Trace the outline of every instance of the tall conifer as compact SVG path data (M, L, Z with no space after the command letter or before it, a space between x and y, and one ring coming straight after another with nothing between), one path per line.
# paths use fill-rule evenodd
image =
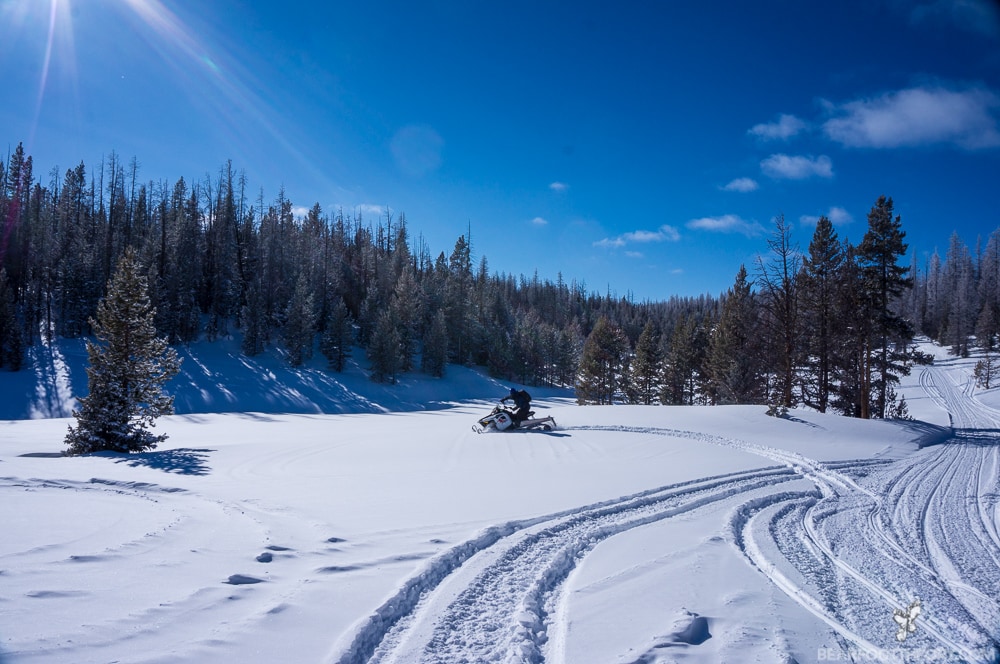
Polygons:
M163 393L163 385L179 372L180 360L164 338L157 338L154 323L155 312L150 305L146 282L131 250L127 250L119 261L116 270L108 284L107 294L97 307L97 318L90 321L97 340L86 342L90 365L87 369L89 394L79 399L81 408L74 412L78 426L70 426L66 439L69 454L83 454L103 450L122 452L139 452L154 448L166 438L165 434L155 435L148 430L159 416L173 414L173 397Z

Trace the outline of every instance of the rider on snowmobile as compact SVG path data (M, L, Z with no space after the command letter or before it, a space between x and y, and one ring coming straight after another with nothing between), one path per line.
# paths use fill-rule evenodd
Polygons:
M504 403L509 399L513 400L516 408L513 414L515 425L519 424L528 418L530 406L531 398L530 394L524 390L519 390L511 386L509 395L502 398L500 401Z

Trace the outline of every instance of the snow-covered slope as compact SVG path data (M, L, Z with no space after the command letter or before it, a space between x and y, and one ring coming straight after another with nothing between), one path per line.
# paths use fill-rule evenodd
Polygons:
M461 381L487 380L457 371L431 388L484 399L431 411L295 414L267 412L187 413L160 421L170 438L158 451L134 456L58 457L69 419L0 421L0 662L445 662L468 661L630 662L1000 661L1000 551L998 491L1000 416L970 388L968 361L945 359L932 368L918 369L902 388L917 422L866 422L797 410L787 419L767 417L762 407L579 407L555 398L537 405L561 425L556 432L474 434L469 427L504 386L479 383L476 392ZM893 615L920 601L921 611L900 641ZM218 371L204 360L206 377Z
M241 412L291 413L309 414L393 412L444 408L457 401L467 401L471 398L495 399L506 394L510 386L485 376L481 371L450 364L445 379L434 379L419 373L401 375L398 385L375 384L368 379L363 351L357 348L344 373L326 371L326 359L318 353L301 368L290 367L280 351L272 349L252 359L240 353L239 337L176 347L182 362L180 374L167 385L167 391L175 396L175 409L178 414ZM84 340L63 340L56 343L37 342L28 349L26 368L19 372L0 372L0 420L70 417L76 405L75 397L87 394L87 358ZM531 387L533 396L571 396L570 391Z

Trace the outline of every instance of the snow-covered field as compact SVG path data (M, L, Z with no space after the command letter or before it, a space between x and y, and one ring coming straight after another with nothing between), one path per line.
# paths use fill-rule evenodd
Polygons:
M411 379L403 388L369 387L360 375L332 378L320 371L300 372L296 383L273 367L247 363L231 384L222 357L186 359L178 414L159 422L170 439L155 452L132 456L59 457L69 418L0 420L0 663L45 662L622 662L1000 662L1000 393L972 390L970 361L941 357L933 367L917 368L904 387L913 422L867 422L797 410L784 419L768 417L762 407L579 407L556 393L536 392L536 411L556 417L559 431L476 434L469 428L506 386L456 367L445 381ZM0 395L37 414L63 414L74 364L52 352L35 378L47 386L27 390L13 374L0 374ZM894 611L905 612L919 601L920 612L900 641ZM248 412L196 412L197 392L229 411L249 402ZM436 410L413 410L433 397Z

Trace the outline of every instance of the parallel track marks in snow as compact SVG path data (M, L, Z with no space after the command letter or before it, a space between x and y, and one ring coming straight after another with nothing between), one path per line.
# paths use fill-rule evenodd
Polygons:
M797 479L797 475L788 468L770 467L678 483L608 501L538 518L498 525L436 557L365 621L347 651L337 661L343 664L391 660L403 644L413 650L414 644L407 644L416 613L420 613L429 597L445 579L464 566L476 577L442 610L430 617L438 622L428 644L416 644L426 661L483 661L510 654L521 661L538 662L543 658L539 648L544 643L545 599L555 591L580 558L602 540L629 529L680 514L740 493Z

